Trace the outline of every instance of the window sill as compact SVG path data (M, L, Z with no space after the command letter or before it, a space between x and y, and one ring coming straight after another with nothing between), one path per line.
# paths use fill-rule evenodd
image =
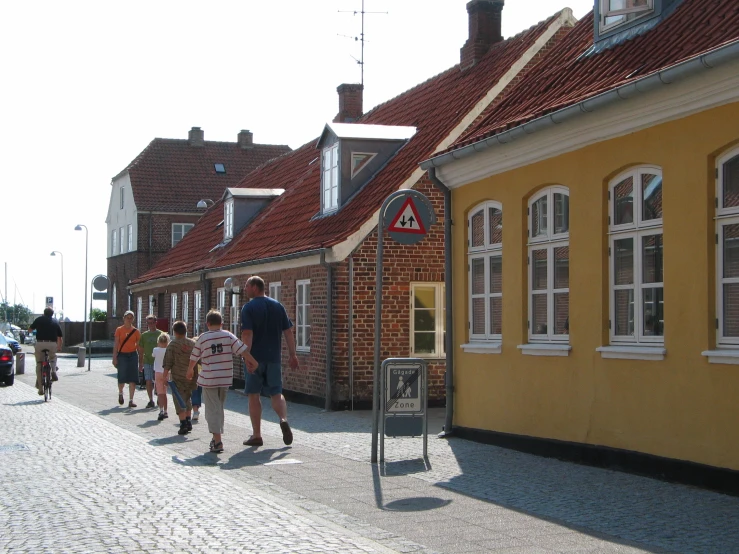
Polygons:
M612 346L604 346L596 348L596 351L601 353L601 357L605 359L625 359L638 360L657 361L664 360L666 349L663 347L652 347L628 345L620 346Z
M310 347L296 347L296 353L299 354L309 354L310 352Z
M739 350L722 350L712 350L704 351L700 354L708 358L709 363L716 364L726 364L739 365Z
M516 347L521 350L523 355L544 356L568 356L572 348L569 344L545 343L529 343L525 344L519 345Z
M483 341L475 342L474 341L469 343L461 345L462 350L467 353L492 354L500 354L502 349L502 343L499 341L481 342Z

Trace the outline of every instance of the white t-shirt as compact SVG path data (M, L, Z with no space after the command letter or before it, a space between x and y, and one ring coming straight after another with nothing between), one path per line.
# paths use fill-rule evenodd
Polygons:
M166 348L158 347L158 346L153 349L154 365L154 369L155 373L164 373L163 362L166 350Z
M233 385L233 355L239 355L247 349L246 345L230 332L223 330L209 330L199 335L190 358L191 362L201 360L202 370L198 378L198 385L207 388L223 386L227 387Z

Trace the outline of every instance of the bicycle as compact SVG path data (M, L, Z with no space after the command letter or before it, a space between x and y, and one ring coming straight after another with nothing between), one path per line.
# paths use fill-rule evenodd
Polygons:
M44 395L44 401L47 402L51 398L52 392L52 370L51 365L49 359L49 350L44 348L44 360L42 363L42 369L41 376Z

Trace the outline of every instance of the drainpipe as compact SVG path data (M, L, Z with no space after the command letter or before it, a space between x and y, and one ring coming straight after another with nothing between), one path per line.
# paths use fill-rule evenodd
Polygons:
M452 230L451 207L451 190L437 178L435 168L431 166L428 170L429 178L433 184L443 192L444 198L444 240L445 262L445 294L446 336L445 340L446 364L445 382L446 386L446 409L444 429L438 436L441 438L451 436L453 432L454 382L453 332L452 275Z
M354 271L353 254L349 256L348 282L349 290L349 310L348 333L348 356L349 368L348 366L349 375L350 409L354 412L354 380L353 371L354 367L353 360L353 334L354 330L353 326L354 314L354 300L353 295L354 289L353 285L354 281Z
M148 240L148 266L147 271L152 268L152 244L153 240L152 235L153 232L152 227L153 222L152 221L152 213L153 212L149 211L149 217Z
M333 328L332 322L333 306L333 268L325 259L325 255L326 249L322 249L320 256L320 265L326 268L326 287L327 291L326 322L326 366L325 411L331 411L332 373L332 366L331 362L332 354Z

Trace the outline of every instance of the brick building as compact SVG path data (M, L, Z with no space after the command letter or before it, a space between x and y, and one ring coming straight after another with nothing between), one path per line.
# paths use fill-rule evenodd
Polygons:
M230 277L239 291L248 277L257 273L267 281L270 296L279 298L293 318L301 370L284 370L285 395L331 408L368 407L372 397L377 229L379 207L390 194L400 189L414 188L427 196L434 206L439 223L444 220L443 195L418 166L422 160L448 147L488 108L503 98L510 85L538 63L544 53L575 24L568 8L524 32L504 41L500 35L501 0L474 0L468 4L470 36L461 53L461 63L363 114L360 85L341 85L338 89L340 110L333 122L326 125L318 139L262 166L230 189L202 218L192 231L149 271L131 283L130 293L140 305L153 295L173 318L184 319L197 333L209 308L219 308L225 314L225 326L239 334L239 309L247 298L226 292L223 282ZM439 405L445 401L444 256L444 231L441 223L434 225L421 243L407 247L385 240L383 285L382 358L417 356L429 359L430 403ZM236 370L236 385L243 383L243 369Z
M122 171L112 179L110 200L107 217L107 274L110 279L109 301L107 306L109 331L120 325L120 318L125 310L132 306L127 291L128 282L146 272L191 229L205 211L196 207L201 199L219 199L226 187L232 186L255 168L269 160L290 151L288 146L254 144L252 132L241 130L236 142L205 141L203 130L193 126L187 140L156 138ZM162 317L161 310L152 310Z

